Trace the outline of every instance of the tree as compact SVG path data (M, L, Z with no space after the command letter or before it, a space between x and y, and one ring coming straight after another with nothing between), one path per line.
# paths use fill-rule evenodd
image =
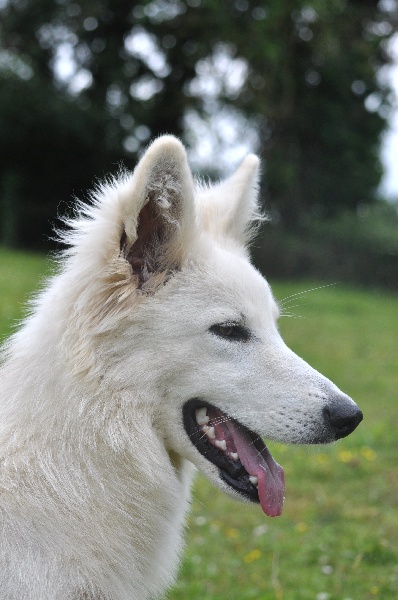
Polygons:
M190 28L188 39L201 39L200 24L206 21L212 23L211 31L206 31L205 36L214 57L221 39L227 47L231 58L243 58L247 64L247 74L241 88L230 93L226 87L220 87L219 101L234 106L251 119L258 132L258 148L266 162L265 183L268 193L268 204L288 228L295 229L311 215L333 216L343 208L353 209L374 201L382 173L379 157L380 138L388 115L390 90L379 81L377 72L389 61L385 44L393 32L388 14L382 11L378 1L334 0L325 3L318 0L272 0L260 5L257 1L238 0L234 3L220 1L216 6L209 0L200 4L201 16L195 19L180 15L177 30ZM161 37L163 23L149 23L152 32ZM184 47L176 37L175 56L183 56Z
M124 0L10 0L0 3L0 211L2 242L30 245L42 244L48 219L54 216L58 206L91 186L93 178L114 170L120 160L130 167L148 140L162 133L173 133L192 141L187 125L190 116L212 124L219 114L228 114L230 123L243 123L266 162L265 179L269 205L287 227L297 228L311 211L328 216L344 207L353 208L372 201L381 173L378 150L388 105L388 89L383 89L376 76L378 69L388 61L384 48L393 30L376 0L364 2L353 0L271 0L261 4L258 0L143 0L139 3Z

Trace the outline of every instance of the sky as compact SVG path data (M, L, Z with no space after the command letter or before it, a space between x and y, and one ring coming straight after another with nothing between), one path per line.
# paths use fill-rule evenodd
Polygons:
M382 154L381 154L385 172L381 184L381 192L389 199L398 199L398 109L396 109L390 121L390 126L388 131L385 135L382 147ZM398 67L397 69L397 79L398 77Z
M391 52L393 60L393 64L388 70L387 76L395 93L395 106L390 119L388 131L384 134L381 156L383 162L385 173L381 186L381 190L384 195L389 198L394 199L398 199L398 34L395 34L391 43Z

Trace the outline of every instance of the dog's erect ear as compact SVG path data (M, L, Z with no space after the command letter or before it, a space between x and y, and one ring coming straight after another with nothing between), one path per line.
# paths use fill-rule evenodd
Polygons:
M258 206L259 158L254 155L247 155L233 175L212 188L204 195L201 210L201 216L204 227L215 237L223 236L234 239L244 245L249 242L253 234L253 225L263 218Z
M137 278L139 288L151 287L150 281L164 282L171 272L179 268L189 247L189 239L193 233L195 220L194 207L194 189L185 149L179 140L171 136L163 136L152 143L135 169L133 176L133 205L125 221L120 243L121 251L131 266L133 273Z

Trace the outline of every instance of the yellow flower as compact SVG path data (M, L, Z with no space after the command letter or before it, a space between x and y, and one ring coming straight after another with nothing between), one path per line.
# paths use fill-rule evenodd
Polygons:
M226 536L231 539L235 539L239 537L239 533L237 529L233 528L231 528L226 531Z
M308 525L304 522L300 522L296 524L295 529L300 533L305 533L308 529Z
M258 549L254 549L246 555L244 557L244 561L249 564L257 560L261 557L261 551Z
M316 462L320 463L318 464L323 464L327 463L329 459L328 455L324 454L318 454L316 457Z
M338 454L338 458L341 462L345 463L349 463L353 458L354 456L352 452L348 450L340 450Z
M370 590L370 594L373 595L377 595L379 592L379 588L376 586L372 586Z
M361 451L361 455L368 461L374 461L376 458L376 454L374 450L368 447L362 447L360 453Z

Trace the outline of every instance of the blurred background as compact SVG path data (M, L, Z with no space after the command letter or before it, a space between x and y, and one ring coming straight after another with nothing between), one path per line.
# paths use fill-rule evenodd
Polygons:
M162 133L172 133L182 138L189 148L191 162L196 173L213 179L231 173L245 154L251 150L263 157L262 200L272 222L265 226L254 251L257 264L270 277L319 278L398 288L397 206L394 200L394 176L391 171L383 180L383 162L393 165L393 143L386 133L394 118L393 57L397 47L398 0L141 0L0 0L0 246L44 251L54 247L52 231L59 215L69 211L74 197L85 198L95 181L117 171L121 164L131 169L149 141Z
M187 549L178 581L168 600L365 600L398 598L397 354L398 224L398 100L398 0L0 0L0 340L12 332L24 313L20 301L38 287L43 276L55 270L43 256L57 247L52 229L62 226L58 216L72 212L74 198L87 199L95 182L117 172L121 165L131 169L150 140L163 133L175 133L188 145L193 171L206 180L230 175L246 153L254 151L262 157L261 200L270 217L253 249L257 265L272 281L283 315L278 325L289 346L353 397L364 411L364 421L353 435L330 447L287 447L272 443L272 453L285 469L287 480L284 516L276 522L267 520L256 507L236 503L198 477L187 529Z

